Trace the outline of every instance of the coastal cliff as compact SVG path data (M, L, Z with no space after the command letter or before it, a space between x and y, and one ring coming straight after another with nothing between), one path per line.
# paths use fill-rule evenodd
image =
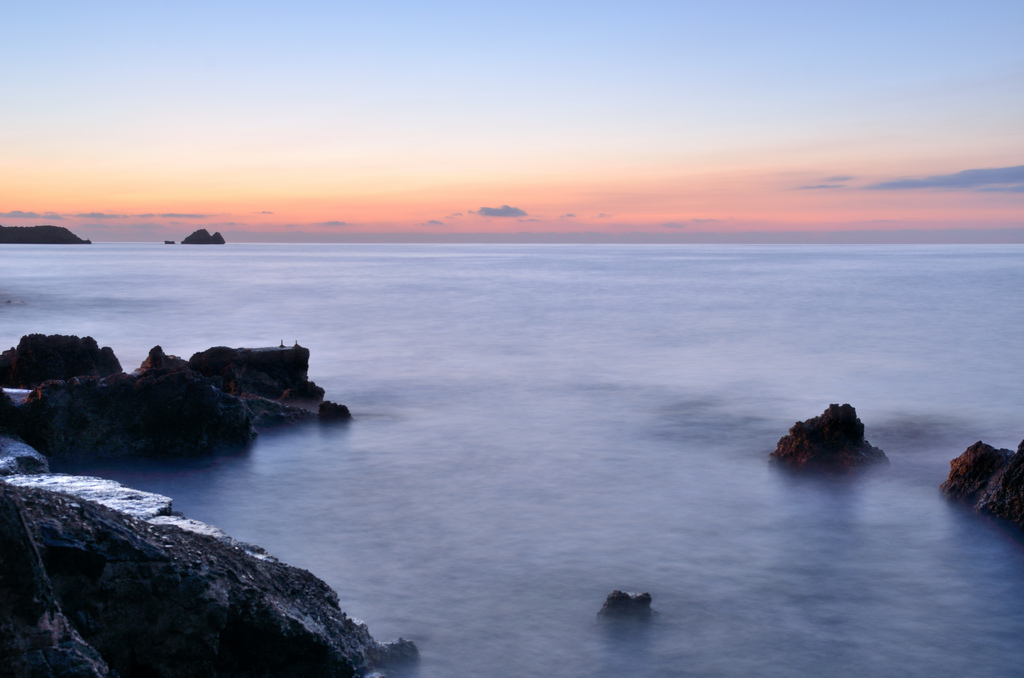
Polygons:
M27 227L10 227L0 226L0 244L92 244L90 240L82 239L64 227L49 225L39 225Z

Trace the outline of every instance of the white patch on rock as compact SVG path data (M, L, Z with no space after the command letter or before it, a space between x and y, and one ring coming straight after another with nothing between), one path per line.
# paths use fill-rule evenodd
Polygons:
M46 457L30 446L20 440L7 436L0 435L0 476L31 473L47 473L49 469L48 461Z
M32 392L31 389L25 389L3 388L4 393L10 397L15 404L20 404L24 403L30 393Z
M190 532L212 537L223 543L241 550L257 559L278 562L276 558L272 556L261 547L251 544L239 541L230 536L218 527L192 519L181 516L171 515L160 515L147 519L150 523L158 525L169 525Z
M1 479L9 484L21 487L35 488L68 494L144 520L163 515L171 515L172 498L154 493L145 492L126 487L115 481L95 477L58 474L45 475L17 475L7 476Z

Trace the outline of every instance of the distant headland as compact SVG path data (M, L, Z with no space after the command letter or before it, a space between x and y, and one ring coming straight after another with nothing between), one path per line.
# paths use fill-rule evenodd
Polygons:
M219 232L215 232L211 235L206 229L199 229L181 241L181 244L225 244L225 240Z
M39 225L27 227L10 227L0 226L0 244L92 244L90 240L80 238L65 227L49 225Z

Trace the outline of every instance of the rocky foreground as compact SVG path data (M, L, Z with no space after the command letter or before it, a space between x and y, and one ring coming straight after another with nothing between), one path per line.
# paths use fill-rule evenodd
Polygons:
M170 515L170 501L158 495L121 498L120 511L75 496L35 488L48 477L22 478L22 487L0 481L0 676L43 678L114 676L167 678L275 676L344 677L362 675L367 671L415 660L418 651L410 641L376 642L365 627L344 615L333 590L309 572L282 564L199 523L186 530L188 520ZM135 491L105 490L109 501ZM50 485L60 487L63 477L54 476Z

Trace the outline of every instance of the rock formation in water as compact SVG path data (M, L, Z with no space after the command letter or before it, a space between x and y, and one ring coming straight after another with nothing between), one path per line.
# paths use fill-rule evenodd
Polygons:
M292 347L244 348L215 347L195 354L188 361L189 367L205 376L221 378L224 391L237 396L253 395L275 400L321 402L325 391L307 379L310 353L308 349L296 344Z
M0 660L0 674L14 678L84 677L118 675L122 678L223 678L305 676L320 678L354 676L391 662L415 660L418 651L410 641L381 644L339 608L337 594L311 573L247 553L245 549L209 534L190 532L155 518L150 522L65 494L0 484Z
M790 429L788 434L780 439L776 449L769 457L769 462L795 469L817 469L846 470L857 467L875 464L888 464L889 460L881 449L872 446L864 438L864 426L857 416L854 408L848 404L830 404L823 414L803 422L798 422Z
M1024 528L1024 441L1019 445L1016 453L1006 449L997 449L979 441L966 449L964 453L950 462L950 475L940 488L947 496L972 505L976 510L1006 519Z
M61 336L27 335L16 348L4 353L0 366L11 385L36 387L17 405L4 393L0 398L0 432L18 437L48 456L79 458L147 456L154 457L194 456L250 443L261 428L295 424L317 418L319 413L289 403L311 404L321 402L324 392L307 378L309 350L297 345L291 348L243 349L216 347L194 355L190 361L166 353L156 345L137 371L129 375L122 372L110 348L99 349L93 339ZM328 403L319 417L323 422L352 418L346 406Z
M219 232L215 232L212 236L206 229L198 229L188 236L181 240L181 244L199 244L203 245L226 244L223 237Z
M598 614L598 618L617 619L649 619L653 614L651 607L652 597L650 593L631 593L615 590L607 596L606 600Z
M0 226L0 244L92 244L88 239L83 240L66 228L52 225L41 225L28 227L8 227Z
M329 422L330 421L349 421L352 417L351 412L347 406L329 401L325 401L319 404L318 415L321 421Z
M22 337L17 347L0 353L0 386L15 388L35 388L45 381L54 380L66 380L74 377L87 376L105 377L122 372L122 367L110 347L100 348L95 340L88 336L81 338L77 336L30 334Z
M30 393L24 404L12 408L0 407L0 429L14 433L48 456L83 458L147 456L191 456L209 453L218 448L243 446L255 438L252 413L241 400L220 391L212 381L186 368L175 370L151 370L141 375L117 374L101 379L97 377L78 377L64 381L47 381Z

